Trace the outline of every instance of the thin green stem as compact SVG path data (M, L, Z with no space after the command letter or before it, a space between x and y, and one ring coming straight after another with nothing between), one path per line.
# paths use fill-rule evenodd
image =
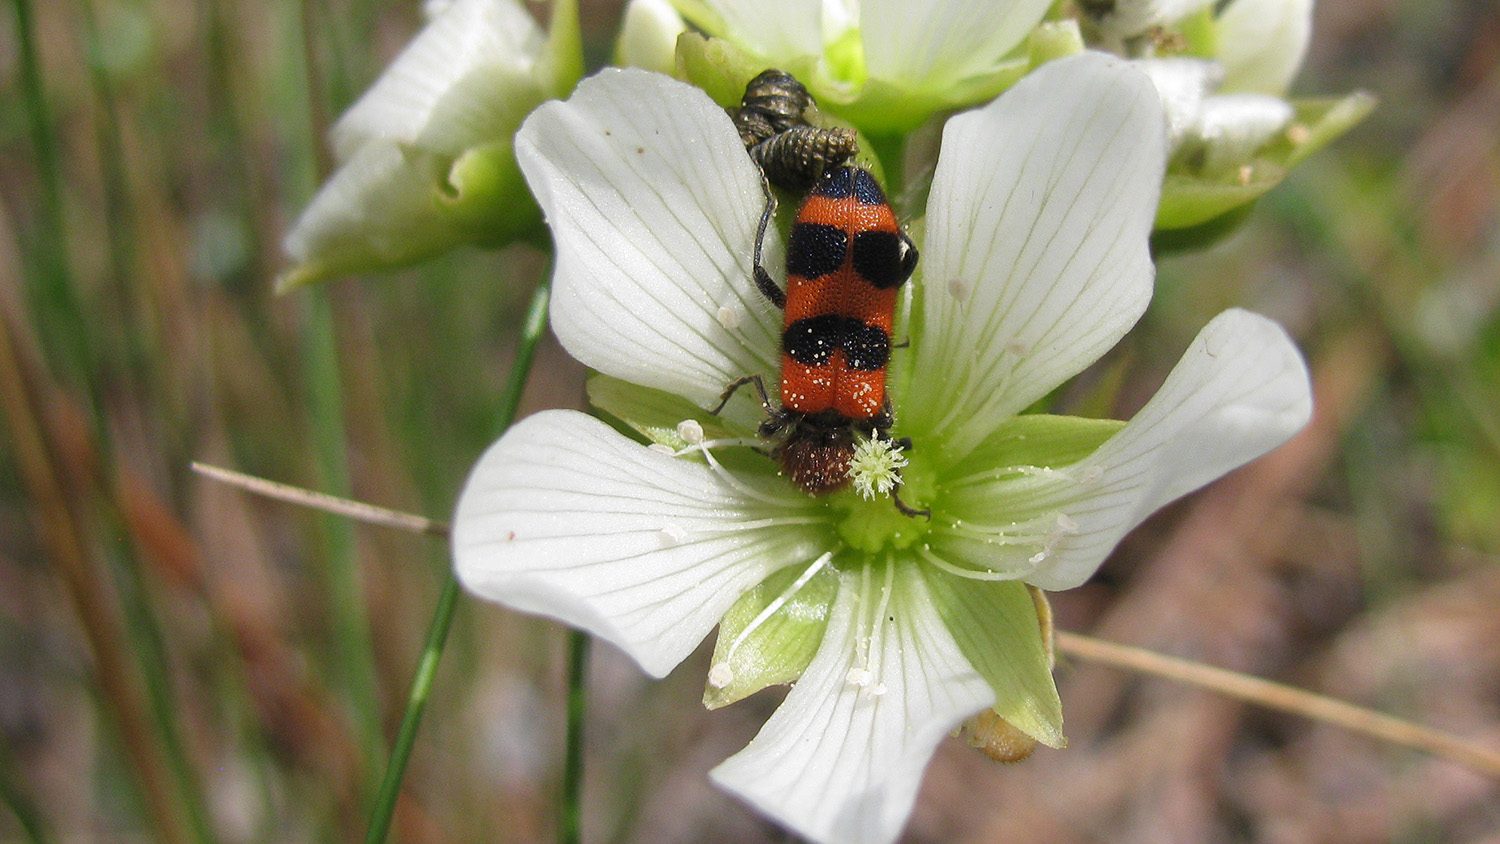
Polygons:
M408 700L372 814L366 838L367 844L383 842L388 835L401 785L449 633L460 590L455 574L449 569L428 632L427 639L411 687ZM516 356L500 399L497 426L502 433L513 422L533 363L535 351L545 329L550 290L550 265L534 293L525 318Z
M450 572L445 579L429 628L426 641L412 684L406 709L391 751L391 760L379 791L366 838L367 842L383 842L388 834L405 769L408 762L448 636L460 593L459 582Z
M590 639L586 633L574 630L569 632L569 647L566 742L559 825L559 841L563 844L578 844L581 840L581 797L584 765L583 760L584 726L587 704L585 684L590 645Z

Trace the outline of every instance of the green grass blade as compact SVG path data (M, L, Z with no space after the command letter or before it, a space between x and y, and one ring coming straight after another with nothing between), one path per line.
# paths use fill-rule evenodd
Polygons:
M366 844L386 841L401 785L447 639L459 595L459 585L450 568L437 604L420 661L412 683L407 703L367 832ZM502 432L513 422L533 363L536 348L545 330L550 291L550 265L534 293L525 318L516 356L500 399L497 427Z

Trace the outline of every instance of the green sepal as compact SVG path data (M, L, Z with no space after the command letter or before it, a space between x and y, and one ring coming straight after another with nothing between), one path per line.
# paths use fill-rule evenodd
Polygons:
M1294 144L1289 137L1275 143L1267 150L1268 154L1283 155L1287 166L1294 166L1347 132L1369 115L1378 102L1378 98L1369 92L1357 91L1341 98L1301 99L1292 101L1295 111L1293 125L1304 127L1307 133Z
M741 49L727 40L705 36L694 32L686 32L678 37L676 52L677 77L702 89L718 104L727 108L738 105L750 80L767 68L763 60ZM780 68L796 75L798 69Z
M1049 61L1069 56L1084 51L1086 46L1076 20L1068 19L1059 21L1046 21L1037 26L1030 35L1027 42L1029 66L1034 69Z
M1150 237L1150 251L1155 258L1201 250L1212 246L1234 233L1248 220L1258 200L1254 200L1198 225L1183 228L1154 230Z
M671 393L630 383L604 374L594 374L587 381L586 388L589 401L596 408L618 419L653 443L657 443L679 450L689 445L677 432L677 425L688 418L699 422L707 439L748 436L749 432L737 429L723 417L713 416L684 398Z
M1027 466L1057 468L1073 464L1093 453L1104 442L1125 426L1124 421L1044 414L1028 414L1014 417L1004 423L963 459L966 464L977 466Z
M1164 181L1155 224L1157 230L1190 228L1200 226L1259 198L1282 181L1291 168L1353 127L1371 111L1377 100L1366 92L1356 92L1341 99L1293 100L1294 116L1288 128L1265 146L1247 165L1250 169L1243 174L1233 167L1223 172L1206 173L1195 171L1192 160L1180 159L1173 163Z
M707 709L716 709L738 701L768 686L791 683L800 677L814 657L821 642L839 585L838 574L828 565L819 571L729 653L735 641L766 608L783 595L805 571L804 566L793 566L774 573L741 597L721 620L710 673L711 679L727 667L729 681L721 687L706 684L703 702Z
M584 61L578 5L578 0L554 0L549 24L548 43L539 62L537 77L548 88L546 96L559 99L567 97L582 77L584 70Z
M884 79L870 78L859 88L841 96L838 90L814 90L820 105L873 135L903 135L911 132L937 113L972 107L992 100L1019 81L1031 69L1030 58L1023 56L1003 60L987 71L957 80L941 89L911 89ZM817 88L815 79L808 87Z
M1063 732L1061 703L1055 686L1035 604L1025 583L1018 581L981 582L960 578L925 565L921 566L934 606L963 654L997 694L993 710L1013 726L1047 746L1057 748L1067 746Z
M530 235L542 226L541 211L527 187L516 159L511 141L507 139L467 150L454 161L438 194L437 209L447 220L464 231L467 239L479 247L496 248Z
M1177 22L1174 26L1184 43L1184 49L1174 55L1214 60L1218 57L1220 41L1212 4L1201 8Z

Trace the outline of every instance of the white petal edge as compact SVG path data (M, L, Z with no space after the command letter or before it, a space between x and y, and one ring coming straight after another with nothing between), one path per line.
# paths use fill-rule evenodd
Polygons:
M403 150L393 143L374 142L361 147L351 158L342 164L319 190L285 238L284 250L300 265L356 270L401 263L446 248L461 239L455 229L433 209L433 197L446 169L425 152Z
M1203 101L1223 77L1222 67L1212 62L1188 58L1141 59L1134 63L1152 82L1161 98L1168 125L1169 148L1175 149L1198 120Z
M780 508L747 497L699 464L671 457L625 438L598 420L574 411L545 411L521 421L487 451L473 469L458 500L451 542L457 576L472 593L516 609L551 617L586 630L620 647L653 676L664 676L697 646L739 596L779 567L811 561L821 552L819 534L812 525L767 523L772 519L805 517L806 505L799 495Z
M784 63L806 56L820 56L823 52L823 37L824 3L817 0L706 0L706 5L719 15L725 25L722 32L714 33L755 53L773 64Z
M1300 68L1310 41L1312 26L1313 0L1233 0L1218 18L1220 58L1227 70L1223 91L1281 95L1285 93Z
M759 372L773 385L778 371L781 316L754 288L751 269L756 225L764 202L760 179L725 112L699 90L661 75L633 69L607 69L581 83L569 101L548 103L532 114L516 137L517 160L552 229L556 250L551 326L561 342L579 361L618 378L685 396L704 408L713 404L730 380ZM766 267L780 267L781 245L768 235Z
M922 271L923 326L916 358L917 373L902 418L911 431L941 435L954 458L964 455L1003 421L1097 359L1135 323L1151 296L1154 273L1148 247L1165 161L1166 126L1159 98L1149 79L1120 59L1090 52L1043 65L992 104L948 121L929 202Z
M938 743L963 719L994 703L994 693L966 660L934 609L916 564L889 561L857 572L841 573L842 583L821 647L807 670L749 746L711 771L715 781L805 837L822 842L887 842L896 839L909 816L926 766Z
M1204 100L1195 126L1189 132L1205 145L1205 155L1202 167L1207 172L1220 172L1248 161L1294 118L1294 110L1290 104L1276 97L1254 94L1229 94L1209 97Z
M376 139L409 144L454 157L469 147L503 138L516 128L523 116L543 98L540 86L530 77L546 41L543 31L515 0L456 0L440 9L359 100L339 120L331 131L335 154L341 161L351 156L360 145Z
M1159 508L1281 445L1307 424L1312 412L1311 387L1305 361L1286 332L1275 321L1235 308L1219 315L1203 329L1155 396L1119 432L1085 460L1066 469L1073 482L1054 486L1054 500L1034 502L1039 509L1053 508L1068 515L1076 525L1026 580L1046 590L1070 589L1086 581L1123 536Z
M616 59L618 64L668 74L675 72L675 49L678 38L687 28L685 21L668 0L629 0L623 15L620 32L616 45Z
M1051 0L1017 0L998 4L991 0L866 0L862 3L860 25L869 76L890 81L905 89L928 90L948 85L994 67L1002 56L1021 43L1042 18Z

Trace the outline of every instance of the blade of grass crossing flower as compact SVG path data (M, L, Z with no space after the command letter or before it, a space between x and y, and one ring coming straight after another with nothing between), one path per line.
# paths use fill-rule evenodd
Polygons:
M396 738L392 746L389 762L375 803L366 837L367 844L383 842L388 835L402 781L448 636L460 591L459 583L450 568L439 597ZM517 412L522 394L530 373L536 348L546 328L552 269L550 264L545 270L531 300L523 325L516 356L500 399L496 426L501 432L509 427ZM573 705L570 691L570 738ZM581 719L581 691L578 715Z

